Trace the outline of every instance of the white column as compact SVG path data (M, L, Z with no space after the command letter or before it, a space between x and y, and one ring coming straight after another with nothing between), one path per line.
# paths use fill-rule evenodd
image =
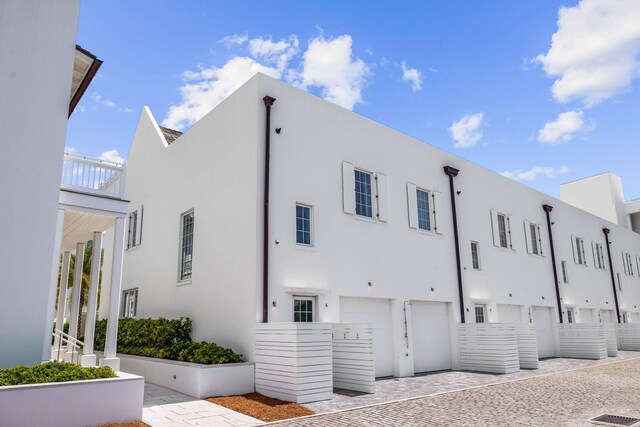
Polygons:
M66 307L66 300L67 286L69 277L70 257L70 252L64 251L62 259L62 268L60 278L59 289L57 301L57 306L56 329L64 332L64 322ZM56 335L54 342L54 346L52 350L52 359L59 360L60 354L64 355L65 350L65 346L61 344L60 336Z
M121 294L121 282L124 250L125 230L125 218L117 218L114 231L113 250L111 278L109 293L109 311L107 325L104 357L100 362L100 366L108 366L117 371L120 369L120 360L116 355L117 330L118 326L120 298Z
M96 356L94 353L94 337L97 306L97 299L100 270L102 243L102 232L94 232L93 237L93 241L90 278L90 286L88 295L86 323L85 328L83 354L81 358L81 366L96 366Z
M65 211L62 209L58 209L56 225L56 230L54 239L53 256L50 279L48 301L46 309L47 310L45 319L42 353L41 359L43 363L50 361L51 355L51 340L52 338L56 291L58 280L58 275L60 264L60 256L64 226L64 217Z
M73 338L77 338L78 320L80 309L79 305L81 292L84 260L85 243L77 243L76 248L75 262L74 275L74 279L71 298L71 306L69 316L69 335ZM65 361L70 362L74 361L79 356L73 347L69 347L65 356Z

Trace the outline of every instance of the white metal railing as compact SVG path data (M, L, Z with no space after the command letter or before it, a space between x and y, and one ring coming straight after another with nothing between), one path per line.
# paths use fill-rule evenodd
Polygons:
M126 165L99 159L97 159L75 153L65 152L64 156L62 173L61 188L66 189L94 194L120 198L124 196Z
M70 362L78 364L80 363L80 358L84 344L84 343L70 336L59 329L55 329L52 335L55 339L54 342L57 347L53 349L56 353L55 361L63 361L65 353L70 352L71 354ZM62 359L60 358L62 353Z

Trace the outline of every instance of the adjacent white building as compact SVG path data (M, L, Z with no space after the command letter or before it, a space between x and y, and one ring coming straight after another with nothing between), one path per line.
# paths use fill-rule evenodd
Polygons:
M148 108L143 109L128 159L126 198L130 200L128 248L125 255L121 315L140 317L191 317L196 340L212 340L255 360L254 333L259 322L313 322L372 323L376 376L408 376L418 372L457 368L459 359L457 325L461 322L535 323L539 357L559 355L557 323L640 322L640 236L625 226L589 213L259 73L183 134L159 126Z

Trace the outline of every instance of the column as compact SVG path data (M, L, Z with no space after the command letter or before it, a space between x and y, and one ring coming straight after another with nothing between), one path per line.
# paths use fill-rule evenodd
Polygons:
M63 331L64 329L64 322L66 307L66 300L67 286L69 277L70 257L70 251L64 251L62 259L62 267L57 302L57 306L56 329ZM56 335L54 342L54 346L52 350L52 359L56 360L60 360L60 355L64 355L66 348L61 342L60 335Z
M93 244L91 261L90 284L87 305L87 313L84 337L83 355L81 357L81 366L85 367L90 366L96 366L96 355L94 354L94 337L97 306L97 299L100 271L100 267L102 244L102 232L94 232L93 237Z
M119 314L119 310L121 291L121 282L123 261L125 234L125 218L117 218L115 226L114 235L112 264L110 288L109 291L109 311L107 325L104 358L100 360L100 366L109 366L116 371L120 370L120 360L116 355L117 333Z
M74 278L71 299L71 306L69 316L69 335L73 338L77 338L78 320L80 309L79 304L82 284L83 268L84 261L85 243L77 243L76 248ZM65 356L65 361L72 362L80 357L75 347L68 346Z
M53 318L54 318L56 290L58 281L58 274L60 263L60 256L64 227L64 221L65 211L62 209L58 209L56 225L56 230L54 239L53 256L51 267L48 301L47 303L41 359L43 363L50 361L51 355L51 341L53 329Z

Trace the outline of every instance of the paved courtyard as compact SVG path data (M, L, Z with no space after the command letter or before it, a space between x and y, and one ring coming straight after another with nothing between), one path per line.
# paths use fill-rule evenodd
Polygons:
M588 420L604 413L640 418L640 359L636 358L638 353L621 352L621 356L600 361L591 361L556 359L544 361L541 372L529 371L500 377L487 375L487 385L450 392L347 410L276 423L278 427L354 426L592 426ZM415 379L424 381L437 375L453 379L459 373L469 380L468 373L449 372ZM403 380L405 390L395 390L396 396L407 392L406 388L419 387ZM392 388L380 380L377 395L383 387ZM440 386L436 383L430 385L435 389ZM587 366L567 371L566 367L572 368ZM475 374L477 379L484 374ZM539 375L547 372L551 375Z

